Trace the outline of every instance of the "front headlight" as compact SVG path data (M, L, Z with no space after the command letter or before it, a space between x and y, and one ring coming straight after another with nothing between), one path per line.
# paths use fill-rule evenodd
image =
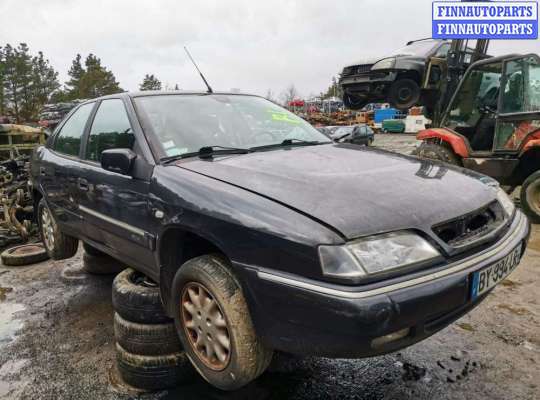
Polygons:
M362 278L421 263L441 257L440 253L430 244L420 236L408 231L403 231L369 237L341 246L319 246L319 255L324 275L343 278Z
M515 208L515 204L513 201L507 194L503 189L499 188L497 194L497 199L501 205L504 209L508 216L508 217L512 217L514 213L516 206Z
M390 69L394 67L395 63L395 58L386 58L388 59L384 59L378 62L371 67L371 70L388 69Z

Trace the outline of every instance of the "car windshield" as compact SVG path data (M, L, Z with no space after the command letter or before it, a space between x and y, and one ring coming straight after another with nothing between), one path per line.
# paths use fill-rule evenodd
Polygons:
M171 157L198 152L201 148L209 146L239 148L252 148L261 146L278 145L287 140L330 143L329 139L301 118L263 98L245 95L220 95L158 95L135 97L135 103L143 121L148 123L161 144L164 157Z
M435 47L439 42L435 40L427 40L415 42L409 45L392 52L391 56L428 56Z

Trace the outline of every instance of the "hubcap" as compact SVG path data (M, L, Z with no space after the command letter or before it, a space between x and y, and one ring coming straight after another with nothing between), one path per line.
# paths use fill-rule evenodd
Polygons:
M43 238L44 243L47 249L51 251L54 249L55 240L54 235L54 222L50 213L47 208L43 208L41 216L41 222Z
M526 193L527 197L526 201L527 201L530 207L535 214L540 215L540 179L538 179L530 185L527 189Z
M404 87L400 89L398 93L398 97L400 101L404 102L408 101L411 97L412 93L411 89L407 87Z
M191 346L198 358L209 368L213 370L220 371L227 367L230 359L231 345L228 325L223 313L219 305L215 299L203 285L195 282L191 282L186 285L183 290L181 300L181 314L183 325Z

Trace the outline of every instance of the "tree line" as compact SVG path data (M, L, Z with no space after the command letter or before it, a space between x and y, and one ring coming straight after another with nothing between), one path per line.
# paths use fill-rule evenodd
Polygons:
M0 116L11 116L17 123L37 121L42 108L45 104L71 101L77 99L89 99L125 91L120 86L112 71L103 65L100 58L90 52L84 59L80 53L76 55L68 71L69 79L62 85L58 78L58 73L40 50L35 56L30 51L29 47L24 42L15 47L9 44L0 47ZM153 75L146 74L140 86L140 90L161 90L161 82Z

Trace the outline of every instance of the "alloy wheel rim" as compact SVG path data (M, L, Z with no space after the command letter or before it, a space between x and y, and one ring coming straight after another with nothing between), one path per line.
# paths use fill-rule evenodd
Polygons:
M190 282L184 287L181 298L181 315L184 329L190 345L192 349L199 359L209 368L216 371L220 371L226 368L230 361L231 349L231 344L228 324L224 315L217 301L207 288L201 284L196 282Z
M532 210L538 215L540 215L540 179L538 179L528 187L526 193L528 202Z
M54 223L48 209L44 208L42 212L41 218L42 228L43 240L45 245L48 250L53 250L55 241L54 234Z

